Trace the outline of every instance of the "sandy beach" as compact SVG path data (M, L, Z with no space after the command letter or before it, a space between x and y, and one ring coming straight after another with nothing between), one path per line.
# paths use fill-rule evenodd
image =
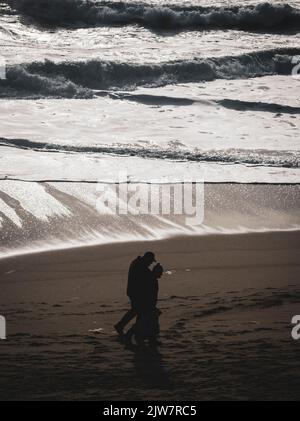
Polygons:
M271 399L299 399L299 374L298 343L291 339L291 318L299 312L300 294L300 232L295 231L226 235L213 235L194 237L177 237L159 241L124 243L31 254L0 260L1 288L1 310L7 318L8 340L0 344L1 363L0 398L30 400L136 400ZM154 249L167 272L161 281L160 301L162 345L157 352L126 348L118 339L112 327L128 307L125 295L127 266L129 261L146 249Z
M300 314L300 151L299 147L300 113L300 0L289 0L287 4L276 0L171 0L127 1L75 0L0 0L0 401L52 401L111 401L300 400L299 340L293 335L295 316ZM127 288L129 263L147 251L153 264L153 252L164 269L159 292L161 346L129 344L113 328L130 306ZM133 272L133 309L138 309L140 331L153 326L148 338L158 332L156 307L158 271L148 272L150 262L145 257Z

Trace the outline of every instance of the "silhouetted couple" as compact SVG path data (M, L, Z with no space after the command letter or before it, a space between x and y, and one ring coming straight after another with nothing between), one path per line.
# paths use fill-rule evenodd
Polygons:
M136 317L136 322L128 331L125 336L126 341L131 343L133 336L139 345L143 344L145 340L149 340L149 344L154 345L158 343L157 338L159 331L159 317L161 313L157 308L159 287L158 280L163 276L163 267L158 263L151 271L150 266L156 261L154 253L148 251L143 257L139 256L131 263L129 270L127 293L131 303L131 308L115 326L116 330L120 336L123 336L125 327Z

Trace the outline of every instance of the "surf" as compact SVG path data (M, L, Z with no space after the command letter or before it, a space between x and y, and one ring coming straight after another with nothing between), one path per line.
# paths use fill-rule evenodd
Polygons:
M54 26L73 26L73 27L102 25L106 26L121 25L140 25L154 30L221 29L233 29L275 31L296 29L300 27L300 10L287 4L273 4L266 2L262 4L254 5L226 7L207 7L164 4L158 5L136 2L121 2L78 0L46 0L42 1L34 0L7 0L6 2L19 13L28 16L41 23Z
M98 60L54 62L50 60L7 66L5 80L0 80L0 98L41 98L45 97L64 98L78 98L89 99L95 97L100 90L113 89L133 90L139 86L150 87L158 87L173 84L200 82L207 82L219 79L243 79L259 77L270 75L286 75L291 74L294 66L293 57L300 55L300 48L279 48L230 56L188 59L158 63L141 63Z
M38 142L25 139L12 139L0 138L0 146L10 147L38 152L42 152L74 154L110 154L120 156L135 156L140 158L194 162L202 162L226 164L239 164L270 167L299 168L300 164L300 152L296 151L276 150L262 150L240 149L234 148L223 150L210 150L188 149L184 148L180 149L165 148L161 147L137 147L130 145L119 146L117 145L94 145L89 146L77 145L71 145L59 143L54 143Z

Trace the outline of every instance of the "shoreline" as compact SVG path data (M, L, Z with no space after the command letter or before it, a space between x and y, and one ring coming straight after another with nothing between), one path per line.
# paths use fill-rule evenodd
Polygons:
M132 239L124 240L118 239L114 241L99 243L78 243L77 245L65 244L57 245L52 248L47 248L41 249L37 248L32 250L17 251L2 255L0 253L0 264L8 260L16 259L26 257L68 252L76 252L80 250L104 249L114 247L119 248L125 245L129 247L137 247L145 243L145 247L154 247L167 242L172 241L176 242L190 239L196 241L208 239L215 239L223 237L236 238L249 236L250 238L261 235L266 237L276 235L281 236L281 234L299 234L299 247L300 245L300 227L295 227L297 228L272 230L242 231L244 230L233 232L206 232L201 234L197 233L190 233L178 234L166 233L165 237L154 239Z
M0 182L5 181L17 182L32 183L54 183L59 184L59 183L82 184L96 184L115 185L134 184L157 185L169 185L184 184L184 182L180 181L175 182L171 181L155 182L139 181L117 182L111 182L103 180L67 180L69 179L62 180L48 179L34 180L30 180L15 178L11 178L7 177L5 178L0 178ZM234 181L204 181L204 186L213 185L211 186L219 185L252 186L250 185L257 186L300 186L300 182L262 182L244 181L240 182ZM228 165L235 165L233 164L225 164Z
M259 185L249 184L205 184L203 189L193 191L193 211L202 222L196 225L187 224L188 213L175 214L174 207L180 205L183 211L183 194L172 197L171 184L162 185L154 196L155 202L159 207L159 214L149 212L154 202L147 188L141 196L148 206L148 213L134 214L127 195L127 204L119 191L108 184L107 192L111 201L107 206L101 197L102 191L98 192L94 185L78 183L29 183L28 188L21 182L1 181L0 186L0 228L1 236L0 259L43 251L60 250L109 244L144 242L159 241L180 236L189 238L223 234L229 235L266 232L300 231L300 190L298 185L281 185L269 184ZM164 188L169 189L170 198L168 215L162 212ZM120 214L112 207L115 202L119 206L123 203L128 206L127 214ZM139 206L136 201L136 208L139 212Z
M28 262L29 267L33 265L32 261L62 261L69 258L74 259L77 257L83 260L89 256L101 255L105 259L123 258L131 254L134 257L138 252L142 253L148 250L156 250L157 253L161 252L168 255L169 251L186 257L190 254L212 253L216 252L225 254L230 253L249 253L253 252L257 253L265 251L271 252L290 250L300 251L300 229L293 230L269 231L234 233L213 233L202 235L171 235L165 238L144 240L120 241L100 244L80 245L73 247L68 247L36 251L3 257L0 258L0 274L5 275L3 268L12 266L11 264L23 264ZM239 266L234 261L232 266ZM275 267L278 263L274 261Z
M300 0L284 5L280 2L219 0L214 5L206 0L187 1L173 0L164 8L160 0L151 0L151 4L109 0L5 0L10 4L23 4L16 10L1 5L0 109L0 401L81 401L108 402L158 402L159 408L166 402L198 403L205 401L300 401L300 144L300 99L299 94ZM142 339L138 331L157 336L157 342ZM122 330L120 320L129 321Z

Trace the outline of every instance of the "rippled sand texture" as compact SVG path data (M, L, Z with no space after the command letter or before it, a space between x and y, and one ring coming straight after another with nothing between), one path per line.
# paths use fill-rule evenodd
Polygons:
M89 399L173 399L177 400L226 399L299 399L299 372L298 343L291 339L291 318L299 309L300 297L299 274L300 240L299 233L285 234L265 234L187 239L150 243L149 247L155 250L168 271L161 281L161 294L159 306L163 312L161 319L161 335L162 345L157 351L129 349L117 340L112 327L128 306L124 297L127 263L144 244L109 246L43 254L5 260L0 262L1 285L1 310L6 315L8 327L8 340L0 345L0 399L60 400Z

